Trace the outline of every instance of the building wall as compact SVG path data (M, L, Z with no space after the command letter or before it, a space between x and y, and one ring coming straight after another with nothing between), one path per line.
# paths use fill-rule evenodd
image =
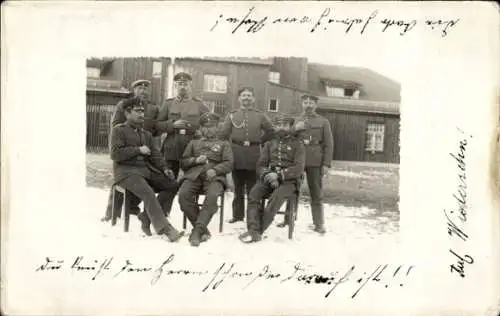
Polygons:
M91 105L116 105L119 101L128 96L125 94L119 94L103 92L91 91L87 91L86 94L86 104Z
M292 87L298 89L303 90L307 90L307 80L308 62L307 58L287 57L276 57L273 64L272 69L280 73L280 84Z
M399 163L399 132L400 117L396 115L390 115L370 113L360 113L320 109L318 113L326 117L330 122L332 126L332 132L334 140L334 149L333 160L356 161L366 161L390 163ZM384 151L373 153L365 151L366 139L366 131L367 125L372 122L385 124L384 145Z
M168 78L168 66L170 63L170 59L166 58L124 58L123 62L124 66L123 77L123 83L124 87L130 88L130 85L135 81L141 79L151 80L150 100L154 103L160 105L163 103L166 93L166 82ZM153 61L157 61L162 63L161 77L157 78L153 77Z
M268 98L266 102L266 112L268 109L269 100L273 98L277 98L279 105L278 112L284 114L289 115L298 114L302 112L301 103L301 92L296 90L284 87L270 83L268 83L267 90L267 94ZM272 116L274 116L274 113L270 112L268 113Z
M176 59L174 73L181 71L189 72L193 79L192 87L193 95L200 97L204 100L209 101L222 101L227 105L228 109L235 109L239 108L238 95L237 91L243 86L251 86L255 89L256 106L261 109L265 109L267 105L266 89L269 70L269 66L265 65L229 63L225 62L210 61L191 59ZM203 91L204 74L227 76L227 93L223 94L206 92Z

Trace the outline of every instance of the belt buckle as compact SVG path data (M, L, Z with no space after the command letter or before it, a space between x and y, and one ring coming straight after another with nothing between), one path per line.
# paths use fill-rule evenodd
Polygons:
M180 129L179 132L179 134L184 135L186 134L186 129Z
M243 142L243 144L245 147L249 147L250 146L250 142L247 140Z

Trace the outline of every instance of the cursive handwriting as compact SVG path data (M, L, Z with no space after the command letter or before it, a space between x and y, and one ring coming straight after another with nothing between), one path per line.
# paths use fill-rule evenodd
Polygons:
M455 207L449 210L444 210L445 218L446 216L448 234L451 238L456 237L462 242L466 242L469 238L469 236L466 232L465 225L468 219L467 168L466 157L468 142L473 137L470 135L466 135L462 129L456 128L460 135L456 152L449 154L452 158L456 166L457 172L457 186L452 195ZM456 253L453 249L448 249L456 262L450 265L450 271L453 273L458 273L462 278L465 277L464 267L464 263L472 264L474 261L472 257L466 254L463 258Z
M251 6L245 13L240 16L227 16L220 12L210 30L212 32L225 26L226 25L230 26L231 34L235 34L239 31L249 34L254 34L259 32L274 25L306 25L309 33L314 33L320 31L328 31L332 25L342 28L344 34L352 33L356 31L363 36L370 28L375 29L382 33L393 31L402 36L414 29L421 24L425 28L432 31L439 31L442 37L446 37L449 33L451 29L457 25L460 19L456 19L428 18L420 22L414 19L397 18L385 16L376 10L367 15L353 16L342 16L342 12L337 14L333 9L327 7L317 15L310 16L306 15L298 16L290 16L286 15L280 16L258 15L255 6Z
M391 276L386 272L389 268L388 264L377 266L375 270L368 274L358 269L353 265L343 272L336 271L325 274L309 271L300 263L295 263L290 271L278 271L268 264L259 269L248 271L239 270L236 263L222 263L213 270L196 271L183 267L173 267L175 255L171 254L158 265L134 263L130 258L120 261L113 257L98 260L87 258L83 256L78 256L73 260L69 261L45 257L43 264L37 265L35 269L36 273L62 272L66 270L72 273L90 273L89 277L93 282L99 277L108 274L111 279L122 278L128 275L141 275L152 276L149 280L150 285L156 285L163 276L194 277L201 277L205 279L201 291L206 293L218 290L225 283L236 285L242 281L240 290L245 290L259 282L275 282L279 284L294 282L309 286L326 286L325 299L334 294L341 284L351 283L359 284L350 298L354 299L366 287L369 282L384 283L386 289L390 281L394 279L403 266L398 266L395 273ZM468 256L461 257L457 255L459 261L454 266L457 272L463 271L464 262L471 263L472 258ZM413 266L409 266L406 275L407 277ZM359 275L355 276L354 273L359 270ZM203 276L209 276L208 282ZM65 266L65 262L71 263Z
M451 264L450 266L450 270L452 273L454 272L458 273L463 279L465 276L464 267L464 263L471 264L475 261L474 260L471 256L467 255L463 257L462 257L456 253L451 249L450 248L450 253L452 253L458 260L456 264Z

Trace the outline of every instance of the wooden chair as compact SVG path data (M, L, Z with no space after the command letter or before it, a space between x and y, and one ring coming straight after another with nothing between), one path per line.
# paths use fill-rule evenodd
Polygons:
M298 190L295 194L287 198L286 199L286 206L285 211L278 211L277 214L284 215L287 219L288 233L288 239L293 239L294 227L297 217L300 192ZM262 210L265 210L267 198L262 200L261 205Z
M223 232L224 212L225 191L220 194L218 198L219 218L220 218L219 225L219 233ZM198 194L196 197L197 202L200 209L203 205L203 203L199 203L199 198L206 195L202 194ZM183 220L183 229L185 230L187 226L187 218L185 214L184 213Z
M118 217L122 217L121 216L122 211L124 215L124 231L127 232L129 231L130 217L130 212L129 202L127 197L127 193L128 194L126 189L118 185L114 185L113 187L112 208L112 216L111 225L114 226L116 225ZM123 200L122 207L121 209L117 209L115 197L115 194L118 192L123 194Z

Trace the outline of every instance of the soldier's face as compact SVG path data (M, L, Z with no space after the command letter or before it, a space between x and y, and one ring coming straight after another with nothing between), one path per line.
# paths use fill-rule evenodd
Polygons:
M177 87L178 94L183 95L187 95L190 90L191 86L191 82L187 81L179 81L177 82L176 83L176 89Z
M134 92L135 96L139 97L139 98L144 100L148 98L149 94L149 88L144 86L139 86L134 88Z
M136 124L140 124L144 122L144 107L139 106L135 106L137 107L133 107L130 111L125 111L126 117L127 120L132 123Z
M239 96L239 100L240 104L244 106L248 106L254 103L255 99L253 94L251 91L245 90L241 92L241 93Z
M208 124L200 129L201 132L204 137L209 138L214 138L218 135L219 129L217 124Z
M317 103L310 99L306 99L302 101L302 106L305 112L306 111L311 111L316 109L317 105Z

